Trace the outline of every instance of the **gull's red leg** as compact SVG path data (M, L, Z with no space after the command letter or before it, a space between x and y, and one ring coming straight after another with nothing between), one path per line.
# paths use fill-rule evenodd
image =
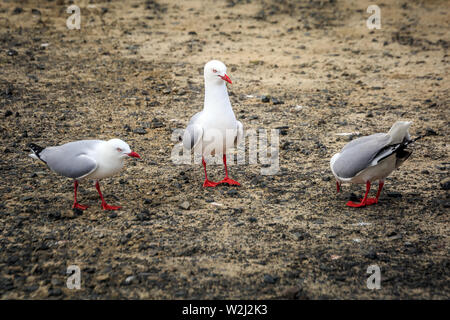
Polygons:
M121 208L121 206L111 206L106 203L100 189L99 181L97 179L95 186L100 196L102 203L102 209L105 210L117 210Z
M379 197L381 192L384 185L384 181L380 180L379 183L378 190L375 198L368 198L366 202L366 206L367 205L377 204L378 202Z
M87 206L82 205L77 202L77 195L78 181L76 180L74 180L74 203L72 207L72 208L76 209L85 210L89 207Z
M214 187L218 185L220 183L213 182L209 180L208 181L206 167L206 163L203 157L202 158L202 163L204 167L205 179L203 186L204 187Z
M226 161L226 156L224 153L223 157L223 161L225 168L225 178L221 181L218 183L228 183L230 185L235 185L240 186L240 183L236 181L231 179L228 177L228 173Z
M351 201L348 201L346 205L352 207L363 207L367 205L366 201L367 199L368 194L370 190L371 185L370 181L367 181L366 184L366 192L364 198L362 199L360 203L355 203Z
M341 184L339 181L336 181L337 191L338 194L340 192Z

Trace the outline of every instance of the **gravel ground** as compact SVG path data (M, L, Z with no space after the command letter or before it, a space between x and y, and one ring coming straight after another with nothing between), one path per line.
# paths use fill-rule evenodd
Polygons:
M81 9L81 30L68 30L66 25L68 1L24 1L0 0L0 133L3 141L0 151L0 298L5 299L111 299L115 298L192 299L449 299L449 138L449 3L445 1L385 1L380 3L382 29L370 31L366 26L368 1L219 0L153 1L77 1ZM261 175L261 164L230 166L230 175L243 186L202 189L203 171L201 165L176 165L170 159L173 129L184 128L191 115L203 108L203 65L213 58L226 62L233 84L228 86L234 111L246 129L281 129L278 175ZM363 135L386 131L398 119L413 121L411 135L434 134L418 142L410 159L387 179L379 204L361 209L345 207L346 201L362 194L365 187L344 185L337 195L328 160L350 139L337 133L358 132ZM109 204L124 206L117 212L102 211L93 183L82 180L79 191L79 202L91 206L85 212L71 211L73 182L54 174L28 156L28 142L52 146L76 139L108 139L116 136L126 141L143 159L128 162L120 175L103 181L103 191ZM66 289L66 268L77 264L81 270L81 290ZM368 266L377 264L381 269L381 290L369 290L366 285ZM222 179L223 166L208 166L212 180Z

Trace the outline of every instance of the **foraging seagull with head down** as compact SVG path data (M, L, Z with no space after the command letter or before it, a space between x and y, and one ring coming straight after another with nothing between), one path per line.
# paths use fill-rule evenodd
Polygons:
M119 172L122 168L126 157L141 158L138 154L132 151L127 143L119 139L112 139L107 141L97 140L84 140L71 142L58 146L46 147L44 148L32 143L28 145L32 151L31 157L42 161L53 171L61 175L74 179L74 203L72 208L84 210L89 207L77 203L77 196L78 180L85 179L93 179L97 181L95 185L101 199L103 210L116 210L122 208L119 206L111 206L106 203L100 190L99 179L109 177Z
M238 182L229 178L226 161L226 156L227 150L233 147L243 136L243 126L241 122L237 121L231 105L227 90L226 83L233 83L226 73L227 68L221 61L213 60L207 63L204 68L205 92L204 107L202 111L196 114L191 118L183 136L183 147L188 150L199 150L202 154L202 163L204 167L205 179L203 187L214 187L220 184L225 183L232 185L240 185ZM219 182L213 182L208 179L206 169L206 163L204 157L211 155L223 156L223 161L225 168L225 178Z
M378 203L379 196L383 187L385 178L393 171L401 165L411 154L413 150L407 149L410 144L423 137L423 135L411 140L409 129L411 122L401 121L397 121L391 128L388 133L379 133L359 138L352 141L345 145L342 150L331 158L330 165L332 172L336 179L337 189L339 193L342 182L346 182L358 184L366 184L366 192L364 197L360 203L348 202L346 206L355 207L362 207ZM379 187L375 198L368 198L368 194L370 190L371 182L379 180Z

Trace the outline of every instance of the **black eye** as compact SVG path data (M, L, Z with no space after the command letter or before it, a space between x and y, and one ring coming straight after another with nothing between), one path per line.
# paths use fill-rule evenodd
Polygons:
M217 70L215 69L211 70L215 73L217 73Z
M120 148L115 149L119 152L120 152L124 151Z

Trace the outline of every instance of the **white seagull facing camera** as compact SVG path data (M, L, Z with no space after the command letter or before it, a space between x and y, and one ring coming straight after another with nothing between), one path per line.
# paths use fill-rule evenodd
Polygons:
M342 150L331 158L330 165L332 172L336 179L338 193L342 182L361 184L366 184L366 192L364 197L360 203L348 202L346 206L355 207L362 207L378 203L379 196L383 187L385 178L393 171L401 165L411 155L412 150L407 149L408 145L423 137L422 135L412 140L408 130L412 122L401 121L397 121L391 128L388 133L379 133L359 138L352 141L345 145ZM379 187L375 198L368 198L368 194L370 190L371 182L379 180Z
M74 203L72 208L84 210L89 207L77 203L77 196L78 180L85 179L91 179L96 180L95 186L101 198L103 210L116 210L122 207L108 205L104 199L99 186L99 179L107 178L119 172L122 168L126 157L130 157L141 158L138 154L132 151L127 143L119 139L112 139L107 141L97 140L84 140L71 142L58 146L46 147L44 148L32 143L28 145L32 151L31 157L42 161L53 171L63 176L74 179Z
M220 184L225 183L232 185L241 185L237 182L229 178L226 161L226 156L227 150L233 147L237 141L243 137L243 126L241 122L237 121L231 105L227 90L226 83L233 83L226 73L227 68L221 61L213 60L207 63L204 68L205 90L205 97L203 110L192 117L185 131L183 138L183 144L184 148L190 150L192 149L197 150L201 147L202 159L202 163L204 167L205 179L203 187L214 187ZM223 155L223 161L225 168L225 178L219 182L213 182L207 179L206 164L204 157L209 155Z

